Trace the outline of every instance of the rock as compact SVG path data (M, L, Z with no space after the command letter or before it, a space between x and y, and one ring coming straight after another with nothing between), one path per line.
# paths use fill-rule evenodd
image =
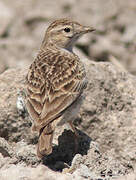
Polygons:
M10 69L12 70L6 71L0 76L0 98L1 96L0 103L0 112L1 110L0 119L0 136L6 139L7 140L16 142L20 140L22 138L20 137L27 136L29 133L30 135L30 131L28 129L28 134L24 129L24 127L30 127L30 122L28 116L25 116L23 117L19 114L16 106L17 98L18 91L23 89L24 88L25 76L26 70L22 70Z
M13 13L12 10L7 7L5 3L1 2L0 3L0 28L1 26L0 31L0 36L3 35L8 32L8 27L10 24L13 17Z
M135 180L136 178L136 177L135 173L131 173L131 174L118 178L117 180Z
M76 155L74 151L75 146L73 133L69 130L64 130L65 127L57 127L54 137L54 143L55 143L52 154L43 159L43 164L56 171L57 170L61 171L65 168L64 172L71 174L71 178L75 177L80 179L85 178L112 178L124 175L132 171L134 165L135 153L136 132L135 131L136 119L135 121L136 113L136 78L125 71L123 71L110 63L97 63L89 60L85 57L82 56L86 67L89 82L86 92L86 98L82 106L80 119L77 119L78 126L80 130L78 130L80 135L78 149L78 154ZM31 124L27 114L24 113L24 116L18 112L16 104L19 90L23 90L25 83L25 77L27 70L17 69L9 69L0 75L0 95L1 99L0 108L1 113L0 120L1 129L0 132L1 136L11 142L11 146L2 140L0 151L2 153L3 157L0 163L5 165L3 167L11 166L3 159L8 158L11 163L16 162L18 168L19 162L23 163L27 166L31 165L37 168L37 165L42 163L36 156L36 151L37 135L31 133L30 128ZM12 159L13 156L14 162Z
M126 175L119 178L116 179L118 180L135 180L136 178L136 167L135 167L132 173Z
M135 118L136 110L135 106L136 104L136 90L135 92L136 84L136 78L126 72L122 72L110 63L96 63L90 62L90 65L87 66L89 81L87 93L86 100L83 106L83 118L85 118L85 121L83 121L83 129L87 130L91 137L97 139L98 142L103 144L103 150L107 150L112 147L116 147L118 152L122 152L126 153L124 150L128 148L132 149L135 145L135 140L136 139L132 138L131 145L127 144L127 147L126 146L126 142L130 141L130 137L126 135L134 136L135 132L134 129L134 125L136 122ZM102 130L106 129L106 131ZM128 156L127 154L124 155Z
M89 169L86 165L82 164L81 164L79 168L77 168L75 172L73 174L77 180L80 176L83 178L87 178L87 179L91 177L91 173ZM94 178L94 177L93 176L93 178Z
M4 72L5 71L7 67L6 66L6 62L5 64L4 60L0 59L0 74Z
M35 145L29 144L28 144L23 140L17 143L16 144L14 148L14 152L16 153L16 157L20 163L21 161L26 163L27 164L31 164L37 166L35 165L39 164L40 160L37 158L36 153L36 149Z
M12 157L14 154L13 147L12 147L7 143L9 142L6 142L4 138L0 138L0 152L3 156L4 157Z
M29 180L55 180L53 179L58 180L69 180L71 176L63 174L56 172L54 172L50 170L46 167L42 165L37 166L36 168L30 167L25 167L24 164L19 164L17 165L12 165L8 167L3 167L0 171L0 179L3 180L9 180L9 177L15 180L20 180L24 179Z
M19 114L25 117L25 116L29 115L28 114L26 107L25 102L26 97L25 90L23 91L24 90L20 91L22 90L18 90L17 95L16 106Z

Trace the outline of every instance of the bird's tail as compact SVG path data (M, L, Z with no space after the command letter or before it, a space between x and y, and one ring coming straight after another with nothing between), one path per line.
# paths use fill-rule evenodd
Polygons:
M37 155L40 159L41 158L46 155L49 155L52 151L52 144L53 136L54 128L53 130L52 125L50 122L50 124L45 127L44 127L40 130L38 144L37 151Z

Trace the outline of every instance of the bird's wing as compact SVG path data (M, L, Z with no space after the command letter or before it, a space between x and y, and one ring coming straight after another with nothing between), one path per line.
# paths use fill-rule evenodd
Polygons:
M41 128L46 126L55 119L59 117L81 94L86 86L87 82L85 77L85 73L83 65L80 62L77 57L73 58L68 57L64 57L60 55L52 54L46 52L46 54L42 56L41 54L31 66L27 76L27 89L28 97L27 104L28 110L32 118L37 129L41 129Z

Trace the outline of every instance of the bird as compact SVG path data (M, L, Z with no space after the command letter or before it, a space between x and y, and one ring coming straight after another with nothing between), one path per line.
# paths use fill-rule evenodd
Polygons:
M77 132L73 122L78 115L82 102L84 98L84 90L87 86L87 82L86 73L84 66L79 57L73 51L73 47L77 40L84 34L91 32L95 30L93 27L85 26L75 21L65 18L63 19L58 19L52 22L49 26L46 31L38 53L36 57L30 66L27 73L26 78L26 90L27 98L26 103L27 109L32 121L32 131L36 131L39 133L39 137L37 147L37 155L40 159L52 153L52 145L53 137L55 129L58 125L62 125L68 122L72 129L77 136Z

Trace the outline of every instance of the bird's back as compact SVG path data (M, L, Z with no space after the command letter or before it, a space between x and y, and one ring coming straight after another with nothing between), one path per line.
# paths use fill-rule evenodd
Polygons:
M40 50L39 54L35 60L31 65L27 75L27 93L28 97L27 101L27 105L30 115L34 121L35 127L41 127L46 125L52 121L56 117L70 105L83 90L86 84L85 77L85 73L84 68L78 57L72 53L63 51L56 49L52 50L48 48L45 50Z

